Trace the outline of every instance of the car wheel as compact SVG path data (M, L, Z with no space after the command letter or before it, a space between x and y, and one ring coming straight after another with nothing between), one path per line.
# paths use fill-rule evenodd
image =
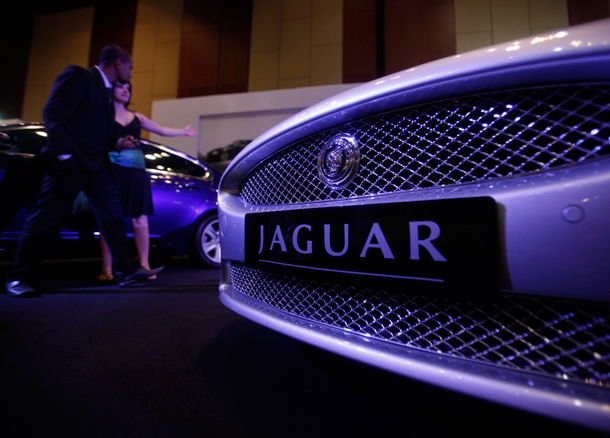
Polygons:
M219 267L221 262L219 223L217 214L204 219L199 225L195 235L192 254L199 261L205 265L213 267Z

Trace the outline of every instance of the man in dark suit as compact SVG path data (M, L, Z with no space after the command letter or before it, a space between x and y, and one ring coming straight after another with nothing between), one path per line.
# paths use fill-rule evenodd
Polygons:
M114 81L127 82L131 78L132 61L130 55L119 46L111 45L102 50L99 66L88 69L73 65L68 67L58 76L43 111L48 147L43 153L47 168L38 201L32 210L24 227L12 269L7 278L7 293L14 296L31 296L37 293L29 283L36 269L42 260L46 249L57 231L61 220L72 205L79 192L84 191L88 198L101 230L109 245L121 286L146 279L161 270L145 270L139 267L132 254L127 240L117 184L110 171L108 153L111 147L111 129L114 118L114 108L112 100L112 88Z

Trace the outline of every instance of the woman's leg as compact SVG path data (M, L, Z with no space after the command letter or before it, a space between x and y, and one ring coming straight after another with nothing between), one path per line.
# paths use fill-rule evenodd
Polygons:
M133 226L134 238L137 252L140 263L141 266L146 269L150 269L149 258L150 246L149 233L148 218L146 215L142 215L135 218L131 218L132 228ZM153 280L157 278L155 274L149 278L149 280Z
M103 281L108 281L113 279L112 258L109 248L101 232L99 238L100 243L102 260L102 264L101 273L99 279Z
M141 267L146 269L150 269L149 260L150 245L149 234L148 218L145 214L131 219L136 247L137 252Z

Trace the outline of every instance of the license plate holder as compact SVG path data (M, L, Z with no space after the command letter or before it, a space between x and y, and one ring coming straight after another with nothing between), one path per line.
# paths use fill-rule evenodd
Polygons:
M321 281L356 284L376 288L398 287L413 294L430 293L461 297L488 296L498 291L499 262L497 205L491 197L476 197L439 200L282 210L271 212L251 213L246 215L246 265L285 274L307 276Z

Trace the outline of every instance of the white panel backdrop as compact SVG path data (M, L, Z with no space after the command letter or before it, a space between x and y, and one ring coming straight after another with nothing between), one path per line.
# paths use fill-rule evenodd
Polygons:
M359 84L343 84L282 90L278 90L187 98L158 101L153 102L152 119L161 125L178 128L191 124L199 133L198 138L178 137L164 137L151 133L151 140L165 144L195 157L203 158L212 149L228 145L236 140L246 139L251 140L295 113L327 98L353 87Z

